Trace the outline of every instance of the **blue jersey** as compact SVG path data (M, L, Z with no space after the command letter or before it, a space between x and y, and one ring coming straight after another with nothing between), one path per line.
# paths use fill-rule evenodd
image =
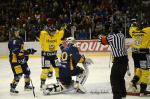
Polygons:
M67 48L62 49L61 60L61 66L59 68L59 75L60 77L64 76L62 77L66 76L64 77L68 76L72 76L73 71L75 71L76 67L79 62L83 62L80 60L85 60L81 58L83 58L80 54L77 47L72 44L69 44Z
M17 57L22 55L25 56L26 60L28 60L28 55L27 51L24 50L24 43L23 39L18 37L19 38L14 38L10 40L9 39L8 46L10 52L9 56L10 60L10 62L15 63L17 63Z
M17 61L17 57L22 51L23 53L24 48L24 44L23 39L19 38L14 38L10 40L9 39L8 46L10 53L9 58L10 56L10 60L12 63L16 63Z
M8 46L8 47L11 55L13 53L18 54L25 49L23 48L24 44L24 43L22 39L20 38L14 38L10 40L9 39Z

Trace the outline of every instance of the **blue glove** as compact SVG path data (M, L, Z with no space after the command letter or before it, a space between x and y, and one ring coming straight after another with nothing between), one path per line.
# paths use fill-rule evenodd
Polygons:
M38 51L32 48L31 48L26 50L28 54L33 54Z

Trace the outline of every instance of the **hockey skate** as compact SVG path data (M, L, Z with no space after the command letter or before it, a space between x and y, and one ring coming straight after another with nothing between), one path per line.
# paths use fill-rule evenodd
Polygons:
M13 94L18 94L20 92L18 91L14 88L11 88L10 90L10 94L15 95Z
M16 84L11 83L10 86L10 94L15 95L13 94L18 94L20 92L15 89L16 88Z
M144 91L146 92L127 92L127 95L134 96L142 96L140 97L150 96L150 92L148 91Z
M143 83L141 83L140 86L140 96L150 96L150 91L145 90L147 89L147 84Z
M150 96L150 91L143 91L145 92L140 92L140 94L139 94L141 97L146 96Z
M29 85L25 85L24 88L25 91L29 91L33 89L33 87Z

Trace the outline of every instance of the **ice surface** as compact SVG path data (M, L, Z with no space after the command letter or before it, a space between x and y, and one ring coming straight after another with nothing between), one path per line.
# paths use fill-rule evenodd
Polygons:
M85 88L86 88L88 93L84 94L74 94L76 93L60 94L56 95L44 96L40 90L39 85L40 87L40 82L41 64L41 59L39 58L30 58L29 62L29 66L31 70L31 76L33 83L35 87L35 91L36 97L34 98L32 92L33 91L24 91L23 86L24 88L24 79L22 78L19 83L17 87L17 90L19 90L19 94L14 96L10 95L9 90L9 85L12 80L13 76L9 62L7 57L4 59L0 58L0 99L35 99L35 98L40 99L112 99L112 93L92 94L92 92L97 92L101 91L103 92L107 91L111 91L110 83L109 79L110 73L111 68L109 68L110 57L108 56L101 56L93 57L93 56L89 58L92 58L94 62L94 64L90 66L90 73L86 83L85 84ZM149 97L141 97L131 96L127 96L127 99L149 99ZM47 83L55 82L55 78L51 78L53 79L47 79ZM131 78L132 77L126 77L126 81L128 82ZM131 59L129 64L133 66L133 63ZM131 69L131 72L133 72L133 69Z

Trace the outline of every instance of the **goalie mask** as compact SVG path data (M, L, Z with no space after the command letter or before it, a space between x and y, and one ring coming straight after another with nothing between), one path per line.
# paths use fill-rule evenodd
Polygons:
M75 40L74 37L69 37L66 39L66 43L69 44L75 44Z

